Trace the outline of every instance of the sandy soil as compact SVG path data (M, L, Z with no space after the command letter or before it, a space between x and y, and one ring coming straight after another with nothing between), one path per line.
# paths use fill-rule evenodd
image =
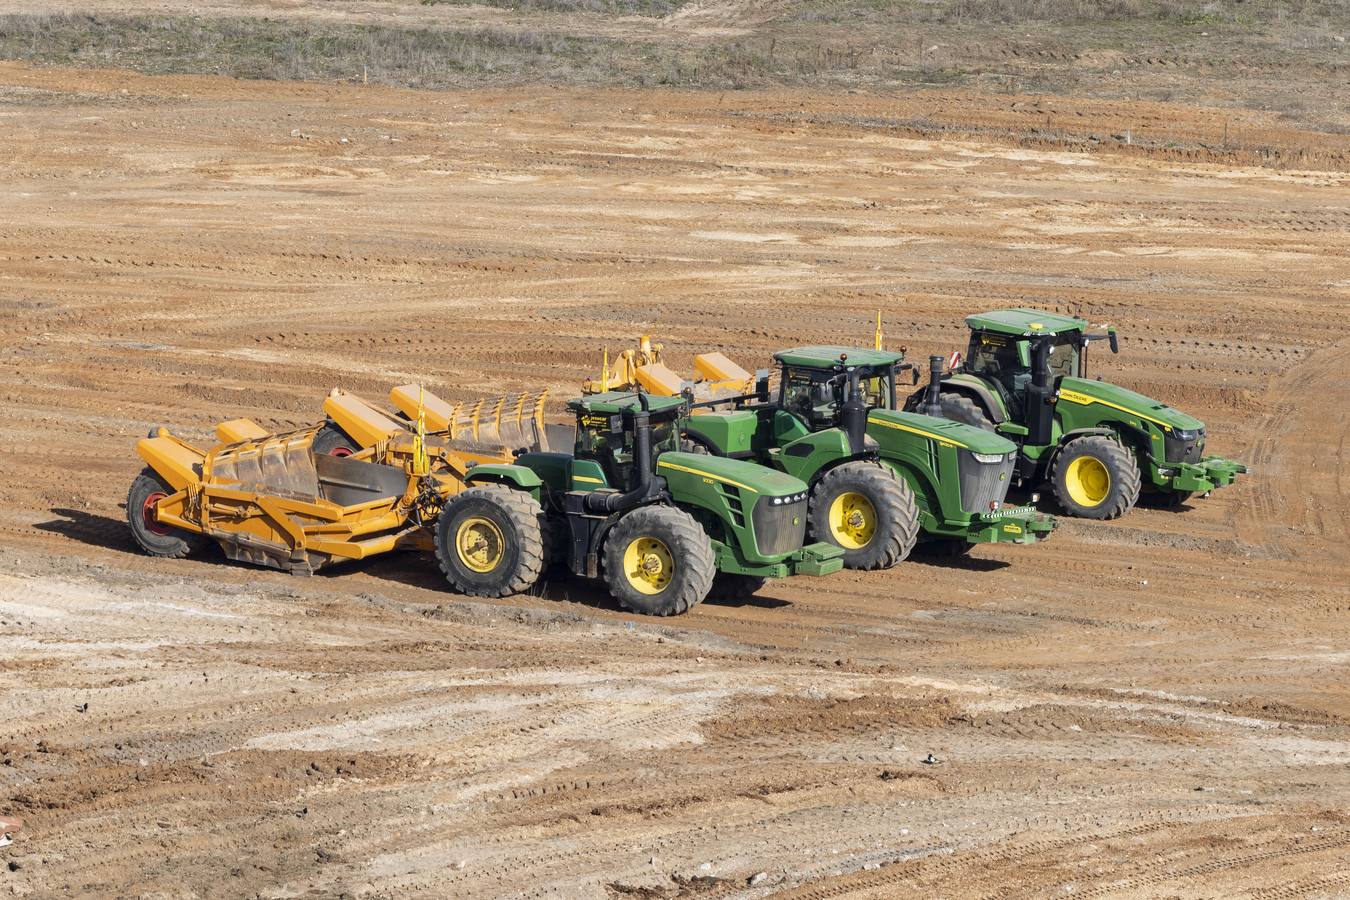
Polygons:
M1350 364L1350 180L1343 172L1240 167L1175 152L1064 152L990 140L923 141L874 123L938 107L977 130L1020 116L1032 99L945 94L896 97L521 90L450 94L0 68L0 726L0 812L28 820L0 863L0 893L18 896L939 896L1338 897L1350 892L1350 616L1346 443ZM119 505L137 468L132 441L158 422L203 441L217 419L246 415L272 427L310 421L334 384L378 398L391 383L421 378L447 398L549 386L561 400L632 334L654 328L682 367L693 351L717 348L751 365L798 341L869 340L875 310L916 359L960 345L963 313L1012 304L1075 311L1123 329L1121 356L1097 355L1098 372L1201 415L1214 450L1254 464L1243 484L1177 511L1145 508L1114 524L1070 522L1042 548L978 548L971 560L776 584L746 606L708 604L673 622L628 617L586 584L565 581L495 604L449 595L426 558L385 558L305 580L205 559L158 562L132 551ZM1154 118L1183 133L1212 127L1205 109L1055 100L1050 114L1112 124ZM1330 138L1289 131L1278 136L1315 154Z

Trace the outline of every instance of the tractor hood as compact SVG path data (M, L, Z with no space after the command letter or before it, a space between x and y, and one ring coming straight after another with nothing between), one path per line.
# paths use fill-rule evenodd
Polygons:
M727 484L759 495L772 497L801 494L808 490L807 484L791 475L752 463L709 455L672 451L661 454L656 465L656 474L669 477L674 473L700 477L706 481Z
M915 413L877 409L872 409L868 415L868 432L884 449L889 435L905 436L914 435L949 444L981 454L1010 454L1016 452L1016 445L1002 436L983 429L949 420Z
M1167 430L1195 431L1205 427L1200 420L1149 397L1122 387L1109 383L1070 377L1064 377L1061 382L1058 390L1060 402L1077 403L1084 406L1097 404L1144 419Z

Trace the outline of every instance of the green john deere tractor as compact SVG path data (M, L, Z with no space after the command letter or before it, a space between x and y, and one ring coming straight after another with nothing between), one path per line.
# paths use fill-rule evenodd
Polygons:
M901 353L832 346L809 346L778 352L774 357L780 375L777 396L770 395L767 372L761 375L754 394L696 404L709 410L690 416L685 426L688 448L722 457L755 460L810 484L809 536L843 548L845 567L868 570L892 566L906 558L918 540L943 553L962 554L980 542L1032 543L1049 536L1055 520L1027 506L1008 509L1003 505L1017 452L1014 443L977 428L897 409L897 378L910 367Z
M971 337L966 358L958 370L943 376L936 370L928 390L914 393L906 407L1000 433L1018 442L1020 452L1014 475L1016 482L1033 485L1048 481L1063 509L1071 515L1099 519L1116 518L1133 508L1143 490L1157 493L1165 503L1179 503L1194 494L1229 485L1248 469L1243 464L1217 456L1204 456L1205 426L1200 420L1134 391L1087 377L1088 345L1106 339L1113 353L1119 352L1115 328L1092 335L1085 320L1028 309L1008 309L967 317Z
M513 464L479 464L467 470L466 489L448 500L436 523L435 547L442 570L456 590L476 596L500 596L528 589L551 560L564 561L574 575L603 578L612 595L628 610L662 616L684 612L712 593L730 598L754 593L768 578L799 574L824 575L842 568L841 550L828 544L804 545L808 485L794 477L749 463L680 452L680 429L687 412L686 399L608 392L569 402L577 421L574 453L521 452Z

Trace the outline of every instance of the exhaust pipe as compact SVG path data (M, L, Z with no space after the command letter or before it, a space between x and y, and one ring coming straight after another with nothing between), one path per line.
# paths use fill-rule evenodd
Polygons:
M863 453L865 449L868 410L858 383L858 372L850 372L845 376L844 389L846 393L842 408L841 425L849 441L851 452L855 455Z
M929 362L930 380L926 390L924 402L920 411L924 414L941 418L943 414L940 400L941 382L944 361L944 357L940 355L930 355Z
M641 410L633 413L635 467L637 480L633 489L624 493L590 492L583 497L586 511L606 514L616 512L647 501L664 490L664 480L654 476L651 449L651 433L648 396L644 393L637 393Z

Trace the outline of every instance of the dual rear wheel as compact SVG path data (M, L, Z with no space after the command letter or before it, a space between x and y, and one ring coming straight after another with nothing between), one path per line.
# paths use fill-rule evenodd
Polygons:
M528 494L501 484L482 484L461 492L446 505L437 521L435 536L436 557L446 578L458 592L474 596L499 597L526 591L536 583L548 560L547 539L549 524L539 503ZM671 506L653 505L638 508L624 515L606 534L601 555L601 574L612 596L626 609L643 614L663 616L684 613L708 596L717 573L711 539L689 513ZM758 588L759 584L738 576L722 581L723 590L741 595Z

